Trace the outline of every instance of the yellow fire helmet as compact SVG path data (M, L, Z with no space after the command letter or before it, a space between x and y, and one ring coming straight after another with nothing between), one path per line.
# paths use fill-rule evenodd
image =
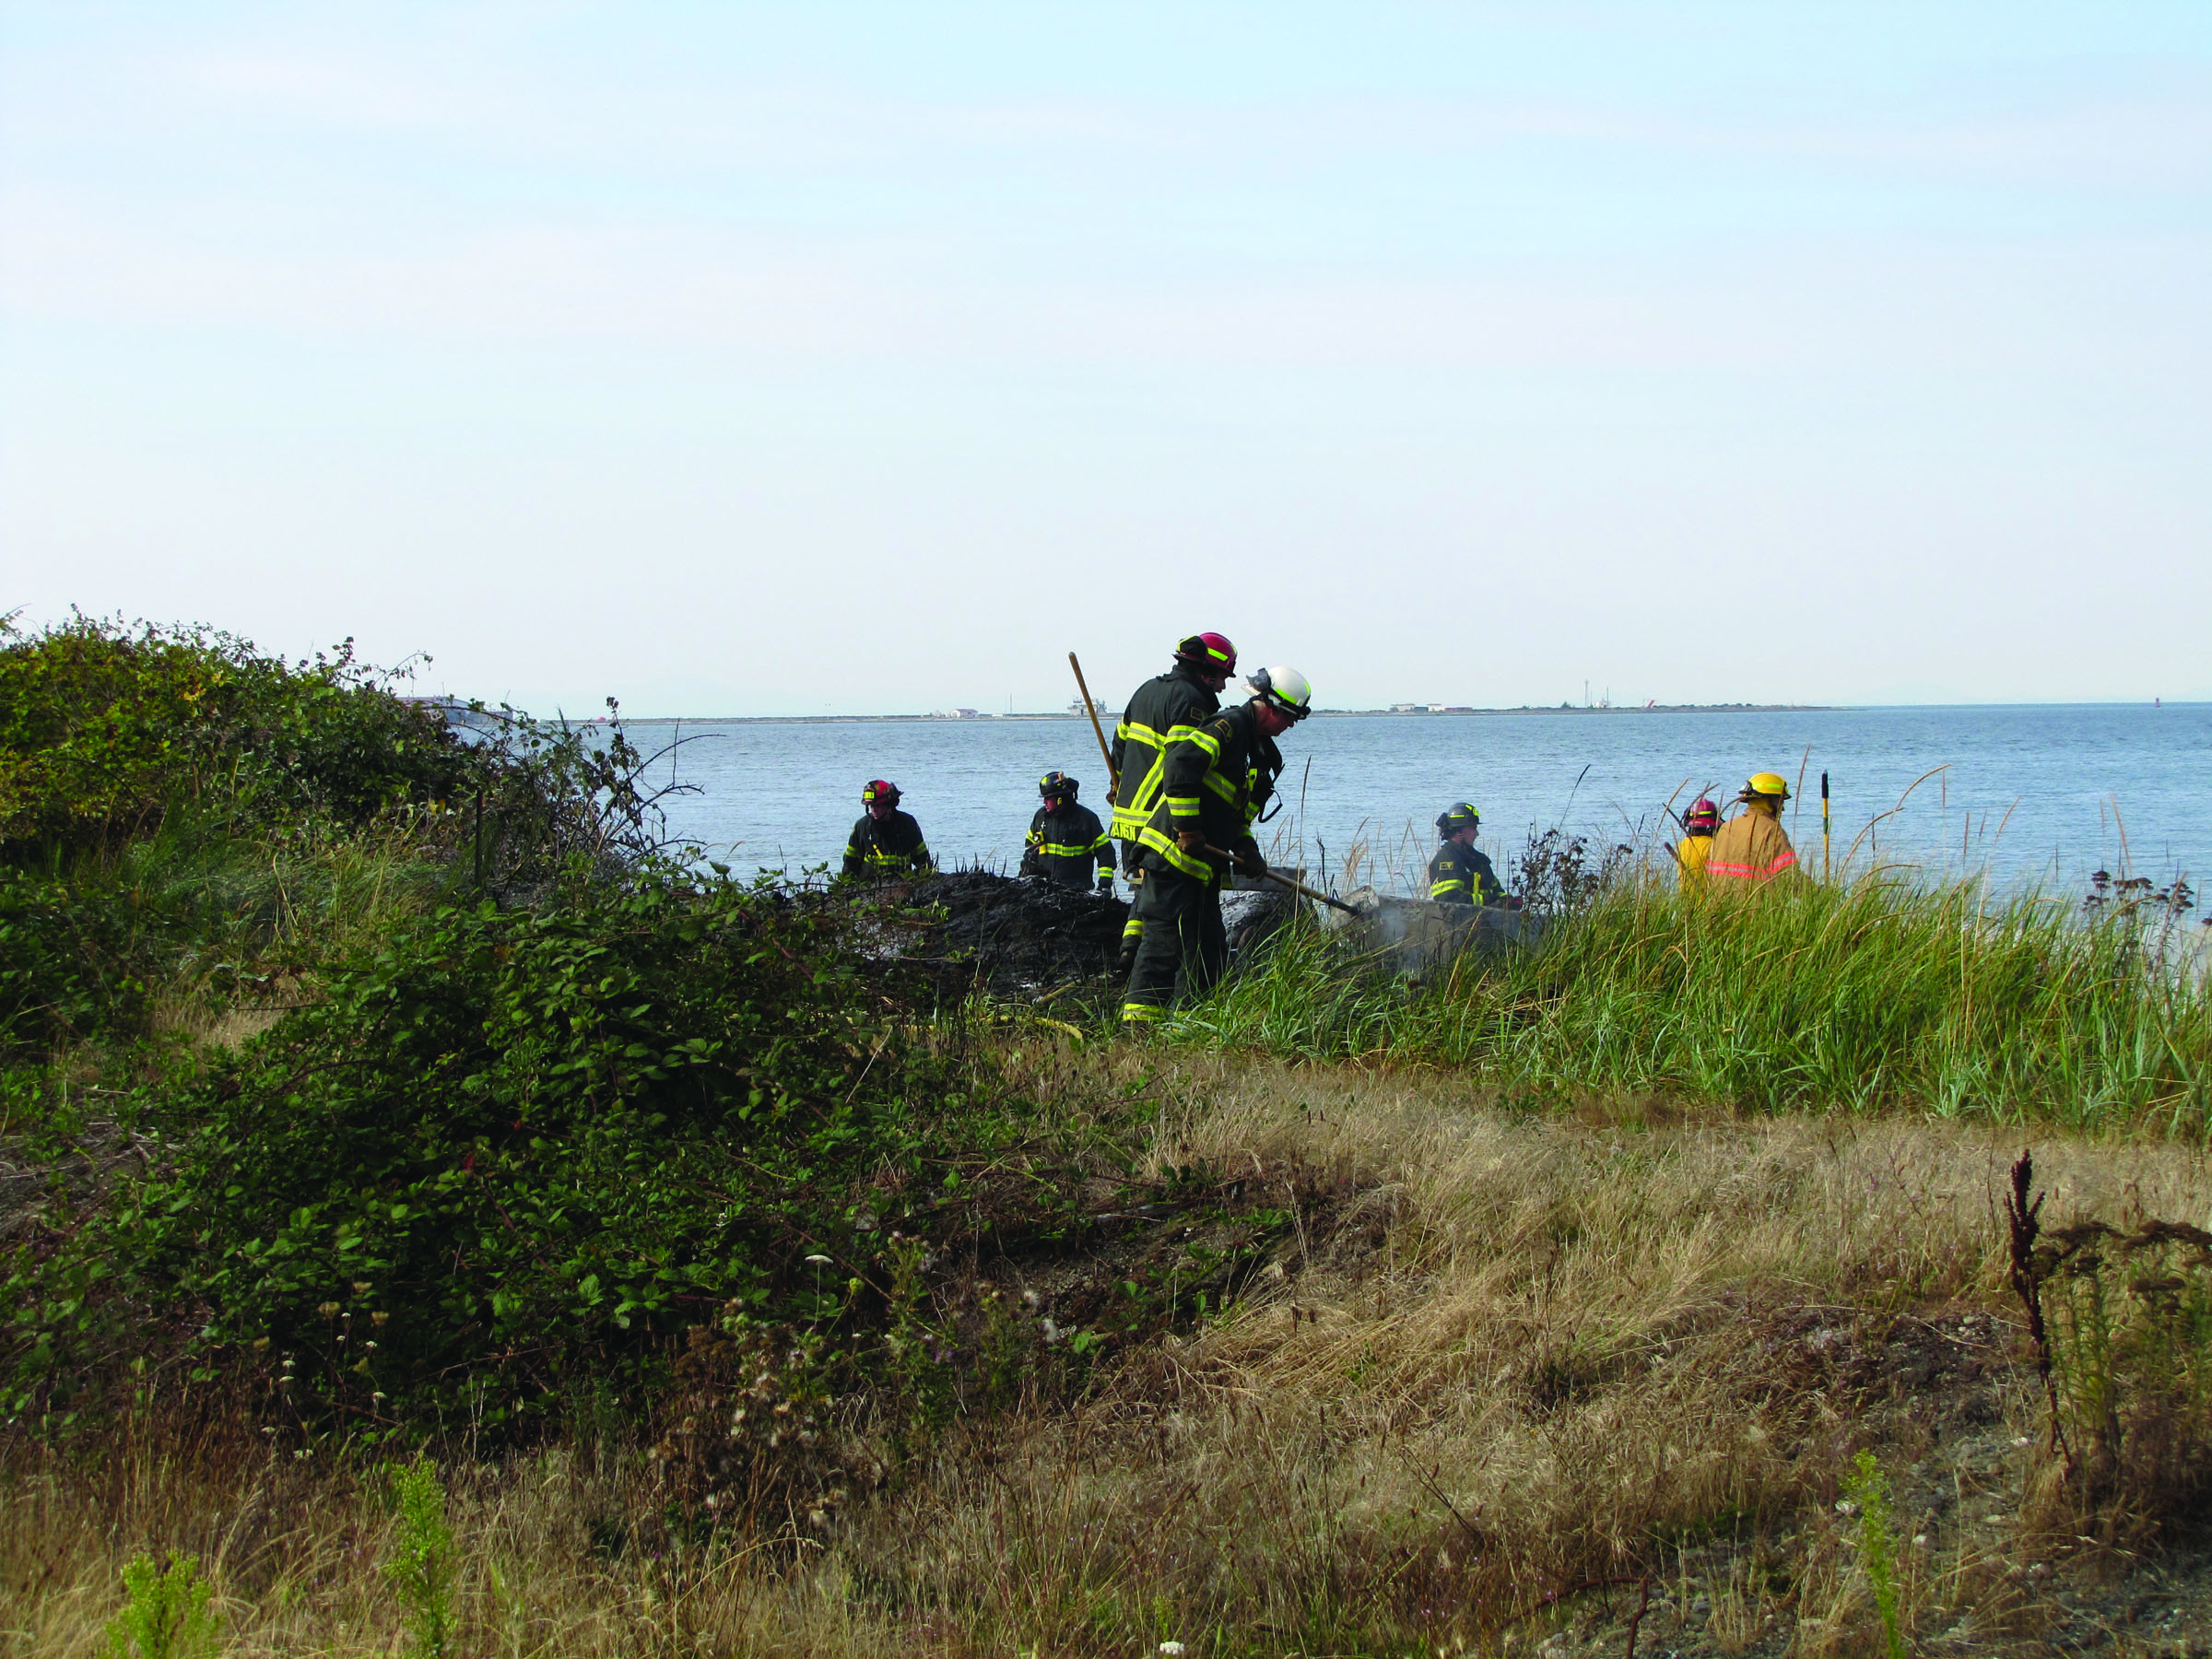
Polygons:
M1791 793L1785 780L1779 774L1763 771L1750 776L1743 792L1745 797L1755 794L1781 799L1788 799Z

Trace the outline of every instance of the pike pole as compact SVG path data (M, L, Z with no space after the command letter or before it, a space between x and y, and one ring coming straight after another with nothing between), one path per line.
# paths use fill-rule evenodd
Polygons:
M1262 875L1267 879L1277 883L1304 898L1357 917L1364 916L1365 912L1354 905L1313 888L1265 865L1263 860ZM1234 867L1234 855L1201 841L1196 848L1200 853L1219 858Z
M1820 779L1823 849L1823 882L1827 883L1830 877L1830 782L1828 772L1824 771Z
M1265 872L1266 878L1277 882L1303 897L1355 916L1363 916L1364 912L1355 906L1309 887L1294 878L1280 874L1270 868Z
M1082 700L1109 772L1111 796L1119 796L1118 775L1097 713L1097 707L1090 695L1076 653L1071 651L1068 657Z

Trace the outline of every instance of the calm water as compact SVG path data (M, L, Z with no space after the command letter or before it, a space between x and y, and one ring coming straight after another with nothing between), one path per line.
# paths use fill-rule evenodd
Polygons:
M2212 705L1936 708L1688 714L1624 712L1314 718L1285 737L1287 809L1262 835L1335 871L1356 841L1401 879L1432 850L1434 814L1461 798L1483 811L1483 843L1501 863L1534 826L1559 824L1612 843L1650 836L1668 798L1682 811L1702 786L1724 801L1753 770L1806 778L1792 829L1803 859L1819 868L1818 773L1831 774L1836 859L1862 835L1856 862L1908 863L1934 872L1974 868L2071 890L2099 866L2160 877L2212 867ZM653 724L634 733L647 753L681 732L675 775L701 792L669 803L670 826L738 867L796 870L838 859L867 779L896 781L942 862L1014 864L1043 771L1065 769L1079 778L1094 808L1103 800L1105 770L1087 722L1068 720ZM1917 777L1944 770L1898 803Z

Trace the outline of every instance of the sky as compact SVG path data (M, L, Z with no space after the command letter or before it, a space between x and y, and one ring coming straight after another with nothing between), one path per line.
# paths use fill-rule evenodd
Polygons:
M252 5L0 2L0 609L29 628L82 611L215 624L295 656L350 636L372 662L418 660L417 687L548 711L746 715L1061 707L1072 649L1112 703L1199 628L1311 677L1321 706L1749 700L1823 703L2212 699L2212 6L2113 4L1173 4Z

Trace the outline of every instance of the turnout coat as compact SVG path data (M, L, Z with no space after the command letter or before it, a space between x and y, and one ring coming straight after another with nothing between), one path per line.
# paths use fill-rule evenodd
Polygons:
M1796 867L1796 857L1788 837L1774 813L1751 806L1724 823L1712 838L1703 869L1708 887L1722 888L1737 883L1762 883Z
M854 826L844 851L841 874L849 877L865 875L895 877L934 869L934 862L914 817L896 808L880 821L865 813Z
M1049 813L1041 806L1035 812L1026 838L1020 873L1045 876L1063 885L1084 888L1091 883L1094 867L1098 880L1110 881L1114 865L1110 839L1098 816L1078 803L1070 800L1060 813Z

